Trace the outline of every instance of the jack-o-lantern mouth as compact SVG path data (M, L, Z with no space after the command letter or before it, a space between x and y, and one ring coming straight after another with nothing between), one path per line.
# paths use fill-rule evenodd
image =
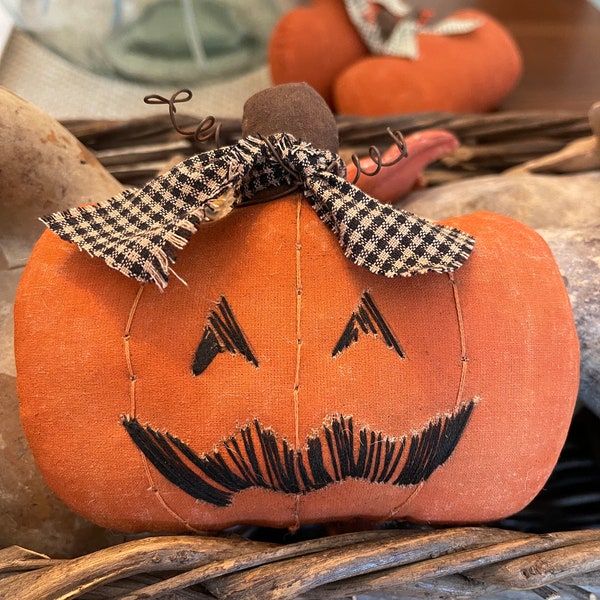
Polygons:
M304 447L296 449L257 419L245 425L235 434L221 441L215 451L198 454L179 438L168 432L162 433L148 425L142 426L136 418L125 416L121 422L137 447L162 476L194 498L219 507L230 506L234 494L253 487L291 494L304 494L347 479L356 479L402 487L417 485L425 481L450 458L462 437L478 398L474 398L458 407L455 411L435 417L419 430L399 437L387 435L364 426L356 431L353 416L332 415L317 432L308 436Z

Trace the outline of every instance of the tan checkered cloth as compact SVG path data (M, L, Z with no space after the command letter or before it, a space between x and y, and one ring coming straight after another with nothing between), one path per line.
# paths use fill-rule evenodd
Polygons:
M267 137L248 136L235 145L192 156L137 191L127 191L98 205L78 208L44 217L42 221L62 238L75 244L92 255L101 258L111 267L143 283L153 281L162 289L167 285L170 265L211 210L211 202L227 192L232 192L238 205L251 200L257 192L282 185L298 185L320 218L335 233L346 256L356 264L386 277L407 276L433 271L446 272L455 270L467 259L474 245L473 238L457 229L436 225L411 213L381 203L363 192L345 179L346 166L339 156L298 140L289 134L281 133Z

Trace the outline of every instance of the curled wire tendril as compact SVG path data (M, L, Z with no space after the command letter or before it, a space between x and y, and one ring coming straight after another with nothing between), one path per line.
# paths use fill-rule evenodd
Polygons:
M362 166L359 157L355 154L351 155L351 160L356 168L356 173L351 184L356 184L362 174L369 177L377 175L383 168L391 166L397 163L408 156L407 148L405 138L399 130L393 130L388 127L387 132L398 149L399 153L397 157L389 161L384 162L381 152L377 147L373 145L368 148L368 156L375 165L373 169L369 171L365 170Z
M205 142L213 138L217 147L221 147L221 123L216 121L215 116L208 116L202 119L198 124L195 129L191 130L182 129L178 124L176 118L177 109L175 104L189 102L192 97L192 92L188 89L180 89L172 94L168 99L158 94L151 94L144 97L145 104L155 105L164 104L168 106L170 120L175 130L180 134L186 136L192 136L195 141L200 143Z

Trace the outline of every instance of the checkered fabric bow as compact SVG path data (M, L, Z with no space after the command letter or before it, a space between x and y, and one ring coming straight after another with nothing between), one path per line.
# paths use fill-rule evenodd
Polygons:
M414 60L418 59L420 55L418 40L418 34L428 34L446 36L471 33L483 24L482 19L452 17L446 18L433 23L429 22L432 15L432 11L414 9L401 0L344 0L345 7L351 21L368 48L373 54L380 55L397 56ZM383 26L378 17L378 13L387 13L388 22L387 26ZM389 19L396 21L389 31Z
M160 289L166 288L171 264L175 262L175 251L182 249L203 220L210 218L215 202L227 192L238 205L250 199L259 191L276 186L298 184L320 218L337 237L345 255L355 263L375 273L390 277L415 275L430 271L445 272L456 270L467 259L474 245L473 238L457 229L436 225L410 213L379 202L345 180L345 164L337 154L317 149L285 132L264 138L251 135L234 145L192 156L138 190L129 190L101 203L52 214L40 220L63 239L72 242L93 256L100 257L111 267L143 283L154 281Z

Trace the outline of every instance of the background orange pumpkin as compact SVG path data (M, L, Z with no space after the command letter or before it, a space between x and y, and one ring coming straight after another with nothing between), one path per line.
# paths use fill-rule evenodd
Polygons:
M272 81L276 84L305 81L317 90L337 114L371 116L426 111L483 112L496 108L518 83L522 70L522 59L516 43L503 25L487 14L473 9L460 10L448 16L459 19L481 20L482 26L468 34L451 36L418 34L419 58L415 60L397 56L374 55L370 53L348 16L342 0L313 0L309 5L298 7L284 15L274 30L269 44L269 62Z
M354 265L344 257L335 239L300 194L267 203L236 210L226 219L201 226L175 267L185 286L174 280L163 294L152 286L140 286L47 231L38 242L21 282L15 306L16 355L22 418L35 457L51 488L73 509L101 525L128 531L175 531L217 529L241 522L285 526L358 517L452 523L489 521L518 511L540 490L554 465L567 432L578 385L578 345L568 298L548 246L535 232L509 218L482 212L447 221L477 238L475 249L466 264L453 274L431 274L388 280ZM302 483L301 459L313 484L319 467L307 458L315 444L321 446L322 466L333 481L290 492L289 474ZM218 502L189 493L200 480L217 492ZM346 473L373 447L364 478ZM223 474L256 482L239 492ZM400 476L411 459L421 471L418 477ZM463 420L456 440L444 449L457 419ZM153 451L169 458L166 465L148 458ZM227 467L210 477L207 464ZM256 455L248 451L250 437Z

